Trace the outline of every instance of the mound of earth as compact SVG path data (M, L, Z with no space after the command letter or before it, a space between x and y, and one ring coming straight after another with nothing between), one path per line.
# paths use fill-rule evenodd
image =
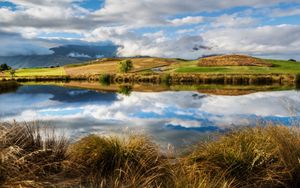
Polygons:
M249 56L243 55L224 55L220 56L216 56L203 58L199 60L198 65L201 66L255 66L270 67L273 65L270 63L268 63L260 59Z

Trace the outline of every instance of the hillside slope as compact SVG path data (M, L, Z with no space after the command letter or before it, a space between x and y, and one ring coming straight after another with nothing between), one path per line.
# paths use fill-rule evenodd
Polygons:
M203 58L199 60L198 65L199 66L253 66L270 67L273 65L261 59L255 58L250 56L242 55L222 55L220 56L216 56Z

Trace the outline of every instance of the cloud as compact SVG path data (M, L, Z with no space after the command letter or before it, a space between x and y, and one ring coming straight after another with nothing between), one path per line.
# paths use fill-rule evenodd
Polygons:
M75 52L72 52L68 54L68 57L83 58L90 58L92 57L86 54L79 53Z
M202 36L204 40L208 45L213 47L214 53L241 53L254 55L259 56L272 55L276 56L277 53L282 57L292 57L299 58L300 44L300 26L296 25L276 25L274 26L264 26L252 28L231 28L213 29L203 34Z
M190 17L192 16L186 16L188 17L181 18L170 20L170 24L171 23L176 26L187 25L193 24L197 24L203 22L204 20L204 18L200 16Z
M47 54L51 54L54 52L45 47L45 41L39 40L32 40L26 39L19 35L20 34L12 33L0 32L0 42L1 40L0 49L0 56L5 56L10 55L8 56L15 55L36 55Z
M295 8L283 9L278 8L274 9L271 10L270 16L273 17L282 17L291 16L300 15L300 8L298 7Z
M0 31L13 32L17 31L27 43L19 46L27 46L26 50L20 54L29 54L33 53L42 54L47 53L44 48L54 45L54 37L47 37L46 34L64 33L62 39L68 39L69 43L81 41L96 42L109 40L118 45L124 46L118 50L121 56L148 55L170 57L195 58L204 54L210 53L212 47L221 53L231 53L238 52L243 53L249 48L251 54L266 55L294 54L298 49L296 45L276 46L267 45L255 39L262 27L267 27L260 19L254 18L251 14L243 16L239 10L232 14L223 14L219 16L220 12L237 7L247 7L252 10L258 10L277 6L281 3L299 3L299 0L273 0L267 1L255 0L251 1L245 0L236 1L232 0L224 2L219 0L206 1L202 0L197 1L193 0L151 0L105 0L100 9L92 10L80 6L81 0L47 0L43 1L33 0L5 0L14 4L14 7L0 7ZM287 9L274 9L272 15L276 16L291 15L298 15L298 9ZM273 41L285 40L277 37L277 32L269 33L272 37L265 37ZM18 54L17 48L11 53L12 46L7 45L10 49L4 50L3 54ZM42 37L49 40L37 44L36 39ZM203 13L215 13L216 17L203 16ZM249 33L249 39L245 39L246 35L237 32ZM285 34L295 36L295 33L290 33L285 29ZM68 36L68 34L76 34L77 39ZM41 44L43 50L37 50ZM0 44L1 48L5 48L4 44ZM32 38L33 46L29 44ZM253 39L256 43L250 43ZM55 43L59 46L63 43ZM276 49L280 52L275 54ZM236 45L235 49L232 45Z

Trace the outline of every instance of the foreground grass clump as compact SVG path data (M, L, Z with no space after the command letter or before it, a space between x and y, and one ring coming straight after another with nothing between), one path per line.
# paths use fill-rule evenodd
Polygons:
M0 125L0 188L2 183L4 187L37 187L41 185L40 178L45 182L54 175L59 175L63 170L63 163L66 158L66 152L68 145L68 141L64 138L55 136L52 131L45 131L43 136L39 126L26 124L20 125L16 123L11 124L4 124Z
M209 143L202 144L191 153L185 160L186 166L188 172L194 174L198 172L199 174L203 173L215 178L220 176L239 187L300 187L300 166L299 162L300 154L300 134L299 130L292 130L286 127L271 127L266 127L248 128L235 131L221 137L216 141ZM192 177L196 180L198 177Z
M158 148L147 139L143 137L139 137L135 136L131 137L127 140L123 140L115 138L108 138L91 135L79 141L70 147L70 160L84 166L85 175L88 175L88 180L93 187L101 187L105 185L105 187L173 187L173 174L169 163L159 152Z
M193 147L190 152L179 156L168 154L163 154L155 144L145 137L141 136L132 136L127 138L103 137L92 135L85 137L71 145L66 138L56 136L52 129L43 129L38 125L20 124L14 123L12 124L0 124L0 187L114 187L141 187L210 188L221 187L225 188L246 187L300 187L300 129L279 126L245 128L231 131L225 134L217 136L212 140Z

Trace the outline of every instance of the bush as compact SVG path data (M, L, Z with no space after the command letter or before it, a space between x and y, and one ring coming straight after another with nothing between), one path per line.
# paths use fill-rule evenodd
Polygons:
M12 68L6 64L1 64L0 67L0 71L4 71L9 70Z
M168 87L171 83L172 76L171 78L170 74L164 74L163 76L162 74L161 81L161 82L167 85Z
M294 62L298 62L294 59L289 59L288 61Z
M100 74L99 80L102 85L110 85L111 81L111 75L109 74L102 74L101 76Z
M126 96L129 96L131 94L132 90L132 86L124 85L122 86L120 86L118 92L118 93L122 94Z
M133 64L131 60L125 60L120 62L119 63L119 71L122 73L126 73L130 71L133 67Z

